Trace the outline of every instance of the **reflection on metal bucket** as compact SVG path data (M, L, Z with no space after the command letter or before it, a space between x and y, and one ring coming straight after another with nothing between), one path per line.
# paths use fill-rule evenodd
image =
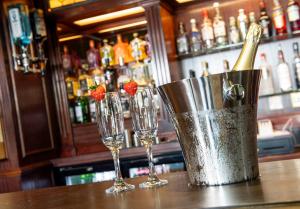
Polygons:
M259 85L261 70L244 70L246 71L231 72L212 75L205 77L187 79L160 86L158 90L166 106L176 130L183 152L189 177L192 184L220 185L234 183L254 179L259 175L257 153L257 102Z

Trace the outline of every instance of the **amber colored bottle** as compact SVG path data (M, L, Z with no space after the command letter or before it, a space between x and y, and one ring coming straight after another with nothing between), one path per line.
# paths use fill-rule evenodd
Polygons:
M276 32L277 35L281 35L287 32L286 20L285 17L283 9L279 1L280 0L273 0L274 8L273 6L272 16L274 24L274 25Z
M113 48L115 56L114 55L115 60L115 64L116 64L120 65L119 60L122 59L123 59L125 63L127 63L133 61L133 59L131 55L130 56L129 48L129 44L125 42L123 42L122 37L119 33L117 36L117 42L114 46Z

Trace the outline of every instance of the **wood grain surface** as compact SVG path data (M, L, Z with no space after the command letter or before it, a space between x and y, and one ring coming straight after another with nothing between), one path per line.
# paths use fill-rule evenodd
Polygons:
M258 180L250 182L230 185L209 187L193 187L188 185L188 180L186 172L171 173L162 177L169 180L169 184L164 187L156 189L137 189L133 191L116 195L111 195L105 194L105 189L111 186L112 182L108 182L66 187L59 187L22 192L2 194L0 196L0 209L57 209L112 209L116 208L125 209L190 209L219 207L252 208L298 208L300 200L300 159L262 163L260 163L260 172L261 176ZM126 180L130 183L137 185L145 179L145 176L133 179Z

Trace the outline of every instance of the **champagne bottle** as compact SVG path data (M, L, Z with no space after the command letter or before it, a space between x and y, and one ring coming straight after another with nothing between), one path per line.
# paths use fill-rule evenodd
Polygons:
M255 23L252 23L247 34L243 47L238 59L235 64L233 68L233 72L234 71L248 70L253 69L255 58L255 56L257 51L258 45L260 41L263 29L262 26L259 25Z

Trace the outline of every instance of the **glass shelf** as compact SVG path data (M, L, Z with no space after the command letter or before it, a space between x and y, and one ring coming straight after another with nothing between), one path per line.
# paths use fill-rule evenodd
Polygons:
M277 92L272 94L268 94L259 96L259 98L266 98L274 96L280 96L289 94L294 93L300 92L300 89L296 89L298 90L293 90L282 92Z
M206 51L202 51L197 53L190 53L177 55L177 59L182 60L188 58L196 57L206 55L233 50L242 48L243 44L242 41L241 43L235 44L230 44L225 46L217 47L214 48ZM296 32L298 33L286 34L271 37L269 38L265 38L261 40L261 44L265 44L278 41L286 40L298 37L300 37L300 32Z

